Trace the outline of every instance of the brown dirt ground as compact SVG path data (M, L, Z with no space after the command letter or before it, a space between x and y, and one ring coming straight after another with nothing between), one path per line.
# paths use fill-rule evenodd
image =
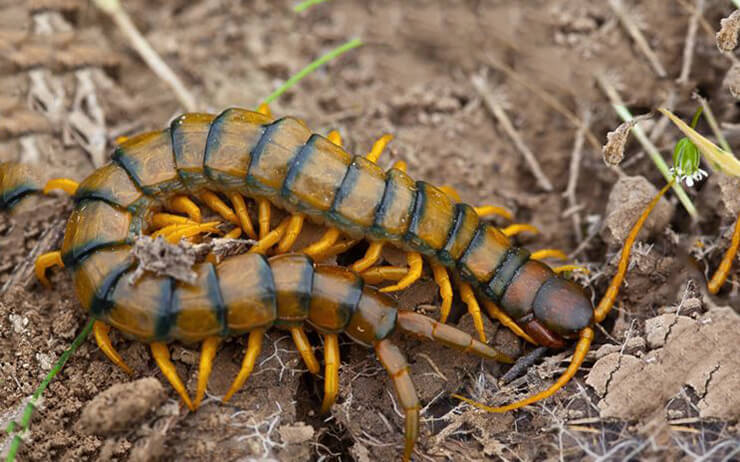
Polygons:
M301 116L317 133L339 128L351 152L363 153L382 132L396 135L383 163L404 158L416 177L457 187L466 202L503 204L513 210L518 221L536 224L543 234L519 239L531 248L581 248L575 260L590 266L593 276L580 279L600 295L614 270L617 248L606 245L599 231L617 174L604 166L597 148L619 121L594 79L599 72L612 80L634 114L667 104L688 119L697 105L690 92L698 88L722 123L738 123L738 106L722 82L732 62L717 51L712 31L731 10L728 2L707 1L697 36L688 83L678 84L693 1L623 2L668 75L658 77L605 1L353 1L325 3L300 14L292 13L292 2L151 2L136 0L125 3L135 23L197 98L201 109L217 112L228 106L252 107L306 63L349 38L360 37L368 44L312 74L273 105L274 113ZM496 379L506 369L411 339L402 340L425 410L417 460L686 459L720 460L738 449L738 321L740 264L718 298L704 294L705 268L716 268L738 210L738 183L714 175L692 194L703 218L693 225L680 205L638 250L614 315L606 321L584 368L566 388L548 401L513 413L492 416L457 404L448 394L458 391L498 405L541 389L562 371L570 352L554 353L511 384L499 389ZM47 390L20 451L19 460L389 460L399 455L402 427L384 372L368 350L342 342L341 395L330 416L317 415L323 381L309 375L283 332L269 335L255 375L228 406L217 401L239 369L244 339L232 339L220 350L208 391L214 395L194 414L178 408L174 392L166 385L167 402L152 382L133 382L124 389L104 390L132 380L107 361L91 340L85 343ZM172 91L140 61L110 20L90 3L79 0L39 0L26 3L0 0L0 160L20 160L41 165L48 176L65 175L81 179L108 155L115 137L158 128L183 111ZM10 286L0 297L0 423L5 427L84 324L67 272L53 272L54 291L41 290L28 268L29 256L57 247L70 201L57 197L32 200L12 216L0 216L0 286ZM536 87L588 123L597 143L585 142L576 194L586 245L579 242L561 192L565 189L577 128L520 82ZM486 108L470 79L484 71L493 96L504 100L509 117L555 187L551 194L540 189L510 139ZM143 345L115 336L113 341L138 377L161 377ZM661 186L662 178L637 143L629 142L623 171ZM399 297L404 308L439 302L429 276ZM190 347L174 346L174 359L190 389L194 388L198 353ZM517 356L528 349L507 331L488 323L491 342ZM643 124L667 158L679 136L672 127L660 133L652 120ZM102 419L106 403L119 411L115 425ZM736 127L726 126L730 142L738 141ZM470 320L463 315L459 327L472 331ZM501 71L501 63L514 70L513 76Z

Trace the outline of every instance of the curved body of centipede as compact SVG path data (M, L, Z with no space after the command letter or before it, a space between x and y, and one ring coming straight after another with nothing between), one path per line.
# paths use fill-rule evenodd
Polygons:
M451 296L449 272L453 276L482 336L478 298L484 301L487 313L532 343L561 348L567 339L579 337L571 366L552 387L523 401L499 408L480 407L499 412L519 407L551 395L575 375L594 337L593 323L602 321L610 310L626 270L631 245L650 210L667 188L663 189L640 218L624 247L618 273L596 310L578 285L557 276L548 266L533 259L526 249L514 247L502 231L480 218L479 209L454 201L447 193L423 181L413 181L400 165L385 172L374 162L388 139L384 136L367 156L353 156L342 149L337 134L313 135L300 120L288 117L273 121L268 113L229 108L219 115L186 114L174 120L168 129L136 136L119 143L111 161L78 184L68 180L51 180L44 188L18 164L0 164L0 205L10 206L29 193L60 187L75 195L76 207L69 219L60 252L43 255L37 263L37 275L45 283L44 269L55 264L72 269L80 303L98 319L94 333L103 352L126 371L127 367L108 340L109 325L152 345L155 360L186 403L194 409L204 393L213 356L222 337L249 332L250 340L242 370L227 398L244 382L254 364L263 330L272 324L289 329L310 371L318 372L318 365L301 326L305 321L325 336L327 380L324 408L331 405L336 394L337 334L343 332L363 344L373 345L393 379L407 415L405 459L409 458L417 432L417 407L402 355L385 338L396 327L492 358L507 358L457 330L418 315L396 312L391 300L380 294L405 287L420 275L422 255L430 262L443 299L442 322L447 317ZM163 235L173 242L205 232L219 232L214 223L201 223L200 209L187 196L194 196L237 227L226 236L257 235L246 212L243 196L257 200L259 211L259 240L246 255L229 258L216 266L206 262L193 267L198 279L192 285L166 278L148 275L134 285L125 282L134 265L129 248L141 234ZM203 341L198 390L193 406L171 363L165 341ZM305 218L330 227L320 241L303 250L304 257L294 255L267 260L255 254L290 250ZM366 255L349 270L314 265L310 262L337 252L363 237L371 242ZM408 251L410 268L373 267L385 243ZM269 203L294 214L270 231ZM399 284L378 290L362 287L362 280L375 282L394 278ZM222 201L222 195L231 200L234 212ZM186 214L188 218L165 213L172 211ZM350 240L337 243L342 233Z

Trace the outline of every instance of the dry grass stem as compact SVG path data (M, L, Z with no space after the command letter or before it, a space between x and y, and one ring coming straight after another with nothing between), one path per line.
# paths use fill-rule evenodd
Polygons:
M524 142L521 136L516 130L499 101L491 92L484 77L479 75L472 75L471 82L483 101L485 106L499 122L504 130L514 143L517 148L524 158L530 170L541 188L548 192L553 190L552 184L543 171L533 153Z
M513 69L490 56L486 56L487 64L499 71L504 73L509 78L523 86L539 97L542 101L553 109L561 114L572 124L577 128L585 128L585 135L594 150L600 149L600 143L598 139L583 120L564 106L559 100L543 89L518 73Z
M649 45L645 37L626 11L624 10L622 0L609 0L609 5L617 16L624 27L635 42L640 50L645 56L656 74L662 78L666 77L667 73L665 69L655 53Z
M683 61L680 75L676 82L680 85L687 85L692 64L699 20L703 13L705 1L703 0L696 0L695 7L690 19L683 55Z
M565 191L563 194L567 199L570 210L576 210L571 217L577 242L581 242L583 235L581 228L581 217L577 210L578 205L576 197L576 191L583 154L583 146L586 132L588 129L588 125L584 125L578 129L575 140L570 162L568 183ZM584 118L586 124L590 123L591 115L587 112Z
M94 0L95 5L108 14L130 42L131 45L155 74L169 86L171 87L179 101L185 109L190 112L196 111L197 107L195 99L179 78L152 47L136 27L118 0Z

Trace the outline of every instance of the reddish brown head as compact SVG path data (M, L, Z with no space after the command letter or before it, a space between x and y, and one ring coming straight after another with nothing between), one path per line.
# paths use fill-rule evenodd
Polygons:
M593 322L593 306L580 286L555 275L549 267L537 261L529 260L515 274L501 299L501 307L532 337L541 345L557 348L565 346L564 338L574 338L585 327Z

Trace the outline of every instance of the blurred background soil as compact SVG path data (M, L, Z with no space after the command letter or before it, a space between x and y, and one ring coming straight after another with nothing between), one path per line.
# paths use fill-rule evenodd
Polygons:
M413 177L456 187L466 202L508 206L518 221L532 223L542 231L539 236L521 235L518 242L531 248L560 247L592 271L589 276L575 275L599 299L614 271L622 234L663 179L639 144L630 140L621 172L605 167L599 148L620 121L597 79L615 88L635 115L666 105L688 121L699 104L691 92L707 98L731 145L738 148L740 113L727 85L733 85L732 59L718 52L714 37L721 19L734 11L730 1L705 0L594 2L585 0L515 1L333 1L296 14L291 1L153 1L133 0L124 4L135 24L197 99L198 110L216 112L232 106L252 108L301 67L349 38L360 37L366 44L313 73L272 105L274 114L300 116L319 134L338 128L349 151L361 155L384 132L396 136L379 163L406 160ZM402 339L424 408L417 460L638 460L729 460L738 455L740 264L718 297L706 296L705 274L717 266L740 208L740 182L716 174L689 192L702 216L695 224L671 194L637 248L623 292L578 377L550 400L509 414L485 414L448 397L455 391L494 404L504 404L546 387L563 371L572 351L554 352L510 384L499 387L497 380L506 368L412 339ZM182 410L171 387L142 377L162 378L144 345L114 335L114 343L138 375L132 380L107 361L91 340L84 344L46 391L18 454L21 460L393 460L400 454L403 428L388 378L370 351L344 340L338 402L328 416L318 415L323 381L307 373L286 334L275 330L268 337L254 375L228 405L218 401L239 369L245 339L231 339L220 349L209 387L212 397L194 414ZM38 164L46 175L81 179L106 160L117 137L160 128L184 110L172 90L146 66L106 14L82 0L0 1L0 159ZM57 247L71 202L63 196L28 200L13 216L0 215L0 424L18 419L27 398L87 321L77 305L69 273L54 270L52 292L36 284L29 264L33 256ZM422 281L398 296L402 306L436 316L437 291L428 273ZM490 101L504 113L553 186L546 192L534 177L499 117L491 114ZM656 117L641 124L667 160L680 134ZM172 352L180 374L194 390L198 348L175 345ZM487 322L491 343L517 356L531 350L506 330ZM614 12L619 3L629 23L642 32L654 56L648 59ZM566 195L573 154L581 156L574 194ZM685 63L692 18L697 26ZM472 333L472 324L465 314L458 326ZM703 120L698 131L711 133Z

